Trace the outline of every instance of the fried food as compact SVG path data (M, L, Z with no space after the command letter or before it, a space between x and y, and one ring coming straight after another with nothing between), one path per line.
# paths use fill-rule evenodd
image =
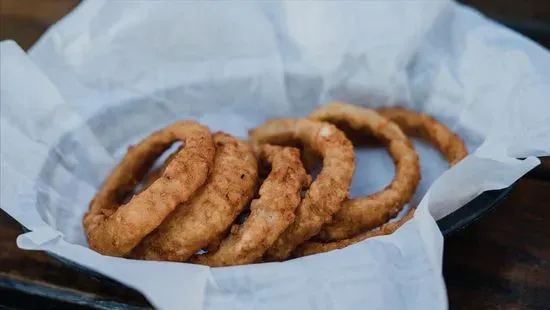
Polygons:
M430 143L442 153L449 162L449 166L451 167L467 156L468 152L462 139L432 117L422 113L401 108L384 108L376 111L381 115L387 119L397 124L408 136L421 138ZM324 226L322 231L316 238L325 241L337 240L351 237L361 231L358 229L353 229L355 221L355 215L351 214L347 216L343 213L352 213L353 207L343 207L341 212L336 214L334 223ZM370 230L381 225L397 215L400 210L394 209L387 213L381 212L381 205L373 205L372 207L364 208L364 218L370 219L363 224L362 231ZM370 197L374 198L380 198L381 191Z
M413 217L415 208L411 208L403 218L395 222L383 224L379 229L360 234L351 238L328 243L312 242L307 242L299 246L293 253L295 257L301 257L330 251L344 248L351 245L373 237L392 234L394 232L406 222Z
M444 125L425 114L400 108L369 109L345 103L332 103L321 107L304 119L273 119L250 131L248 144L223 132L212 134L208 128L193 121L177 122L152 134L135 146L130 148L120 164L113 170L90 203L89 210L82 220L90 247L101 254L147 260L189 262L215 267L277 261L339 249L372 237L392 233L413 216L414 208L402 219L393 223L387 222L397 215L411 198L420 180L419 158L408 135L425 139L441 152L452 167L468 154L464 142ZM391 183L383 189L367 197L347 199L355 167L355 156L351 140L356 146L384 145L395 163L395 175ZM177 140L184 142L158 169L150 170L159 157ZM318 174L314 182L307 172Z
M182 204L153 232L144 239L131 253L129 257L149 260L186 261L199 250L215 243L231 224L253 197L257 179L257 161L249 145L225 133L218 132L213 135L215 147L214 165L212 173L206 182L187 203Z
M183 149L183 145L174 152L168 156L161 167L150 172L146 175L145 180L142 187L142 191L150 187L157 179L161 177L162 173L166 170L166 168L168 165L173 159L177 153Z
M377 110L380 114L395 123L409 136L420 138L432 144L432 146L440 151L448 161L451 168L469 154L463 140L456 134L451 131L443 124L439 122L432 117L423 113L405 109L400 107L384 108Z
M299 150L295 148L275 146L265 144L260 146L259 153L260 159L271 167L271 171L261 186L259 192L260 197L251 202L251 213L242 225L234 225L230 235L221 242L217 251L194 257L191 262L215 267L241 265L257 262L283 231L291 224L295 217L295 211L301 201L301 190L308 187L312 178L307 174L301 162Z
M266 261L279 261L288 257L294 248L318 233L323 225L332 219L332 215L339 210L343 202L347 197L355 166L355 156L351 142L347 139L343 133L332 124L304 119L274 119L266 122L249 133L251 143L257 147L262 144L282 144L298 140L308 147L314 150L323 157L323 168L311 185L297 209L295 220L279 237L263 256Z
M397 215L413 195L420 180L420 168L418 156L411 142L396 124L379 115L376 111L369 109L345 103L333 103L322 106L307 117L311 119L336 123L345 123L355 131L364 131L371 134L385 145L396 166L395 175L391 183L383 189L369 196L351 199L344 202L342 208L334 215L333 222L324 226L318 237L324 241L340 240L352 237L362 232L372 229L381 225Z
M161 176L163 172L179 150L180 150L184 147L180 147L177 151L169 155L160 167L150 172L147 175L144 182L142 182L142 191L149 187L152 184ZM228 235L231 228L230 228L225 232L219 236L207 246L207 250L210 252L217 250L222 240Z
M129 148L127 153L118 166L115 167L89 205L89 210L83 218L83 224L90 247L101 254L113 256L123 256L130 252L143 238L160 225L163 220L181 203L185 201L206 181L213 163L214 151L214 146L211 134L208 128L193 121L180 121L153 133L135 146ZM132 192L159 156L177 140L183 141L186 145L174 157L161 176L148 188L134 197L126 204L120 205L125 196Z

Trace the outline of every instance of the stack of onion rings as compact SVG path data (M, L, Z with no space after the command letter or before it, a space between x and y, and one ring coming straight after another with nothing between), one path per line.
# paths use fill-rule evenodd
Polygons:
M102 254L114 256L123 256L130 252L144 237L152 231L181 203L187 200L206 180L210 172L214 155L214 147L209 128L192 121L175 123L152 134L135 146L129 148L126 155L118 166L113 170L91 202L89 212L84 216L83 223L90 247ZM152 183L150 187L134 197L127 203L121 206L117 203L130 193L159 156L177 140L182 140L186 146L176 154L159 179Z
M355 157L352 144L341 131L331 124L327 123L304 119L279 119L266 122L255 129L249 132L251 142L254 146L266 143L285 143L298 140L308 147L314 150L323 157L323 167L316 180L311 185L304 198L298 207L295 220L279 237L265 255L264 259L271 261L280 261L286 259L296 247L318 233L323 225L331 220L333 215L340 209L342 203L347 197L355 166Z
M307 174L300 160L299 150L295 148L275 146L265 144L260 147L259 157L271 167L271 171L260 188L259 193L260 197L252 201L250 208L251 212L242 226L235 225L228 237L222 240L217 250L207 254L195 257L191 262L212 266L227 266L247 264L258 261L277 238L293 221L295 217L295 210L301 200L300 191L309 186L311 179Z
M147 236L131 254L130 257L150 260L185 261L199 250L216 241L233 222L238 215L253 197L257 179L257 161L250 147L245 143L227 134L219 132L212 135L216 149L212 173L204 186L194 195L190 201L179 206L154 232Z
M389 223L404 207L411 198L420 180L419 158L409 137L417 137L428 141L442 153L452 167L468 154L464 142L444 125L425 114L400 108L368 109L344 103L332 103L321 107L303 119L280 119L270 120L249 131L249 144L220 131L212 135L208 128L193 121L180 121L154 133L129 150L119 165L115 167L91 202L83 223L90 247L101 254L139 259L196 263L213 267L242 265L267 261L278 261L340 249L372 237L391 234L413 216L414 207L400 220ZM351 140L358 145L353 132L368 133L384 145L395 163L396 173L390 185L367 197L348 199L348 194L355 167L355 156ZM157 170L149 171L159 156L177 140L184 142ZM304 166L310 167L320 162L323 166L313 183ZM259 169L271 168L260 188ZM139 193L135 188L140 182L144 185ZM297 148L290 146L302 146L302 158Z
M424 114L400 108L387 108L376 111L382 116L398 125L408 136L421 138L428 141L442 153L449 162L451 167L464 158L468 153L463 141L445 126L429 116ZM408 201L403 200L397 207L389 209L385 209L380 205L375 204L380 202L385 190L368 197L366 201L356 200L351 200L347 202L349 206L343 207L341 212L336 214L334 222L325 226L317 238L325 241L340 240L352 237L361 231L366 231L379 226L396 216L403 206ZM358 209L362 202L365 202L363 212L364 225L358 230L357 220L358 216L354 211ZM319 117L319 113L315 112L311 115ZM395 181L399 173L399 165L397 169ZM374 199L369 201L369 197ZM412 195L413 192L407 192Z
M321 121L336 122L346 122L353 130L366 131L373 135L387 146L390 155L396 165L396 172L393 181L384 189L370 196L347 200L339 211L334 216L333 222L323 228L319 236L324 240L337 240L349 238L362 232L376 227L386 222L397 215L411 198L420 180L420 169L418 156L411 142L396 124L386 119L373 110L344 103L335 103L322 106L308 116L308 118Z

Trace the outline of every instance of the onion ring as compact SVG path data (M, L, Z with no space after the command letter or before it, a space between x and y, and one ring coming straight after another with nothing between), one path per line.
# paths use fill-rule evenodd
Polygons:
M252 199L256 185L257 177L257 161L250 147L245 143L225 133L218 132L213 135L214 143L216 147L212 174L203 187L199 189L189 202L181 205L153 232L145 238L131 253L129 257L150 260L186 261L199 250L216 241L232 223L248 202Z
M453 166L469 154L462 139L432 117L423 113L409 110L399 107L392 108L383 108L376 111L387 119L397 124L408 136L420 138L429 142L442 153L449 163L449 167ZM324 241L328 241L348 238L354 235L357 231L349 231L350 221L345 220L353 217L337 216L342 214L337 214L336 219L333 223L324 226L322 231L316 238ZM364 214L370 221L365 223L363 231L371 230L381 225L397 215L397 212L391 212L387 214L380 213L377 207L365 209ZM348 210L344 206L342 210ZM312 160L310 156L307 160Z
M166 170L166 168L168 165L173 159L177 153L183 149L183 145L174 152L167 157L162 166L157 169L153 171L148 173L146 177L144 182L142 182L142 190L140 191L143 191L151 186L157 179L161 177L162 173Z
M444 156L449 163L449 168L455 165L469 154L463 140L444 125L428 115L414 111L409 110L399 107L392 108L384 108L377 110L381 115L397 124L408 136L420 138L431 143L433 147L439 150Z
M130 252L144 237L160 225L163 220L182 202L187 200L206 180L212 166L214 154L214 147L211 134L208 128L193 121L181 121L155 132L133 147L129 148L127 153L117 167L110 174L90 203L89 208L83 219L83 224L90 247L101 254L113 256L123 256ZM185 142L185 147L175 155L172 162L166 169L160 178L144 191L135 196L127 203L123 205L118 204L129 193L133 191L134 187L150 168L156 159L177 140Z
M394 232L406 222L413 217L415 208L411 208L405 216L398 221L384 224L377 230L373 230L363 233L351 238L328 243L312 242L306 242L301 245L293 252L293 256L300 257L321 253L344 248L351 245L373 237L392 234Z
M412 197L420 180L420 170L419 159L412 143L405 135L396 124L379 115L376 111L369 109L345 103L333 103L322 106L307 117L319 121L325 121L333 123L344 122L356 131L367 131L385 144L396 166L395 175L391 183L382 190L366 197L350 199L344 202L342 208L334 216L333 222L323 226L318 238L324 241L340 240L352 237L360 233L376 227L386 222L397 215Z
M221 242L217 251L194 257L190 262L216 267L248 264L258 261L284 230L291 224L295 217L295 210L301 201L301 190L308 187L312 178L307 174L300 159L300 151L295 148L275 146L265 144L261 146L258 154L261 159L271 166L271 171L261 186L259 192L260 197L252 201L250 208L251 213L242 225L234 225L229 236Z
M249 132L251 143L256 146L266 143L277 144L298 140L323 156L323 169L318 175L316 180L312 182L310 187L297 209L295 221L284 231L264 255L264 259L270 261L279 261L287 258L295 247L317 234L323 225L332 219L332 215L339 210L343 202L347 197L355 166L355 156L351 142L345 137L344 133L331 124L304 119L274 119L267 122Z
M387 119L397 124L407 136L418 138L430 143L434 148L438 149L449 163L449 168L455 165L468 155L468 151L463 140L443 124L439 122L434 118L426 114L410 110L400 107L390 107L388 108L382 108L377 110L378 113ZM314 157L317 155L305 149L305 160L311 168L318 160ZM356 143L354 139L351 140Z

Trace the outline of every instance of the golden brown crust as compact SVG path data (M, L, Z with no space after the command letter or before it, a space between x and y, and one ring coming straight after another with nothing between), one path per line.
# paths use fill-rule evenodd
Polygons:
M301 257L330 251L344 248L348 246L373 237L392 234L394 232L406 222L413 217L415 208L411 208L405 216L396 222L384 224L377 230L370 231L351 238L328 243L312 242L306 242L299 246L293 253L295 257Z
M143 191L151 186L157 179L161 177L162 173L166 170L166 168L176 155L177 153L183 149L183 145L174 152L168 156L162 165L158 168L148 173L145 178L145 181L142 182L143 186L141 191Z
M268 121L249 133L251 142L256 146L266 143L273 144L281 144L298 140L313 149L323 157L323 168L311 185L308 191L297 209L295 221L284 231L264 255L264 259L268 261L279 261L288 257L293 249L319 232L323 224L330 221L333 214L339 210L348 193L355 166L355 157L352 144L341 131L331 124L327 123L304 119L277 119Z
M295 210L301 200L300 191L309 186L311 179L307 174L300 160L300 151L295 148L266 145L260 146L259 157L271 167L271 171L260 188L259 193L260 197L251 202L251 213L243 224L239 226L235 225L228 237L222 241L217 251L194 257L190 262L213 266L211 267L242 265L257 262L283 231L291 224L295 217Z
M345 201L341 209L334 216L333 222L324 226L318 237L320 239L326 241L346 239L381 225L398 214L413 195L420 180L420 170L419 159L412 143L405 135L396 124L388 120L373 110L345 103L333 103L322 106L307 117L319 121L325 121L333 123L345 123L355 131L368 132L385 144L396 166L395 175L391 183L379 192L368 196L352 199Z
M182 202L186 200L207 180L214 156L214 148L211 134L208 128L193 121L181 121L155 132L133 147L129 148L126 155L117 167L115 167L91 202L87 213L83 219L83 224L90 247L102 254L113 256L124 256L129 252L148 234L152 231ZM168 165L162 176L147 189L131 198L129 202L123 205L118 204L122 199L130 193L143 177L157 158L173 143L178 140L185 141L185 147L174 156L172 163Z
M227 134L218 132L213 135L216 149L212 173L207 181L187 203L181 205L153 232L148 236L135 248L130 257L150 260L185 261L199 250L216 241L232 223L248 202L252 199L257 179L257 161L250 147L241 141Z
M423 113L409 110L399 107L392 108L384 108L377 110L381 115L394 122L409 136L417 137L429 142L444 155L448 162L451 168L469 154L463 140L456 134L451 131L443 124L439 122L432 117Z

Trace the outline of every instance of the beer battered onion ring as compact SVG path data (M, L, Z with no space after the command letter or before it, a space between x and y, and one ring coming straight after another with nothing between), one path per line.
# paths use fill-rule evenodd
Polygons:
M180 147L177 151L173 153L168 156L160 167L152 171L146 176L142 186L142 190L145 190L147 188L162 175L162 173L166 168L173 158L182 147ZM230 226L226 232L221 235L215 240L211 242L208 246L208 251L215 251L218 247L222 239L223 239L229 234Z
M432 117L425 114L398 107L392 108L385 108L377 110L378 113L387 119L397 124L408 136L420 138L430 143L443 154L451 167L468 155L468 152L462 139ZM328 241L348 238L353 236L355 231L351 231L347 228L352 226L353 216L343 216L346 209L344 206L342 210L337 216L337 220L329 225L324 226L322 231L316 238L324 241ZM383 214L379 213L377 208L365 208L364 213L365 218L371 219L363 226L363 231L373 229L381 225L397 215L397 212L391 212L388 214Z
M128 253L148 234L160 225L163 220L182 202L186 201L207 179L214 158L214 147L211 134L208 128L193 121L180 121L153 133L135 146L129 148L127 153L118 166L115 167L89 205L89 210L83 219L83 224L90 247L101 254L121 257ZM129 194L144 176L159 156L177 140L184 141L185 147L174 156L172 161L158 180L153 183L149 188L131 198L129 202L123 205L118 204Z
M457 135L451 131L444 125L428 115L414 111L409 110L399 107L392 108L384 108L377 110L378 113L397 124L408 136L420 138L432 144L432 146L440 151L449 163L449 168L455 165L468 155L467 149L462 139Z
M330 251L344 248L348 246L373 237L392 234L406 222L413 217L415 208L411 208L403 218L395 222L383 224L378 230L373 230L356 236L351 238L328 243L312 242L306 242L299 246L293 253L295 257L301 257Z
M183 150L183 146L181 147L180 147L174 152L167 157L162 166L157 169L153 171L149 172L145 178L145 181L142 182L143 186L141 191L143 191L151 186L162 174L166 169L166 168L176 155L182 148Z
M330 221L333 214L339 210L343 202L347 197L355 166L355 156L351 142L345 137L344 133L331 124L305 119L274 119L266 122L257 128L249 132L250 142L256 146L263 144L282 144L298 140L314 150L323 157L323 167L316 180L312 182L310 187L297 209L295 220L279 237L263 256L266 261L279 261L288 257L294 248L319 233L322 225Z
M379 226L397 215L413 195L420 180L420 168L418 156L411 142L396 124L388 120L373 110L345 103L333 103L322 106L307 117L311 119L334 123L345 122L353 129L359 131L367 131L373 135L385 145L396 166L395 175L391 183L382 190L366 197L350 199L344 202L342 208L334 216L333 222L324 226L318 237L324 241L328 241L345 239Z
M190 262L216 267L248 264L258 261L279 236L293 221L295 217L295 211L301 201L301 190L308 187L312 178L307 174L300 159L300 151L295 148L275 146L265 144L261 146L258 154L261 160L271 167L271 171L259 189L259 198L252 201L250 214L242 225L234 225L229 236L221 242L217 251L194 257Z
M216 241L222 235L252 198L255 190L257 178L257 161L250 147L245 143L225 133L218 132L213 135L215 147L214 165L212 173L206 182L187 203L181 204L158 228L145 238L131 253L129 257L149 260L186 261L199 250Z

